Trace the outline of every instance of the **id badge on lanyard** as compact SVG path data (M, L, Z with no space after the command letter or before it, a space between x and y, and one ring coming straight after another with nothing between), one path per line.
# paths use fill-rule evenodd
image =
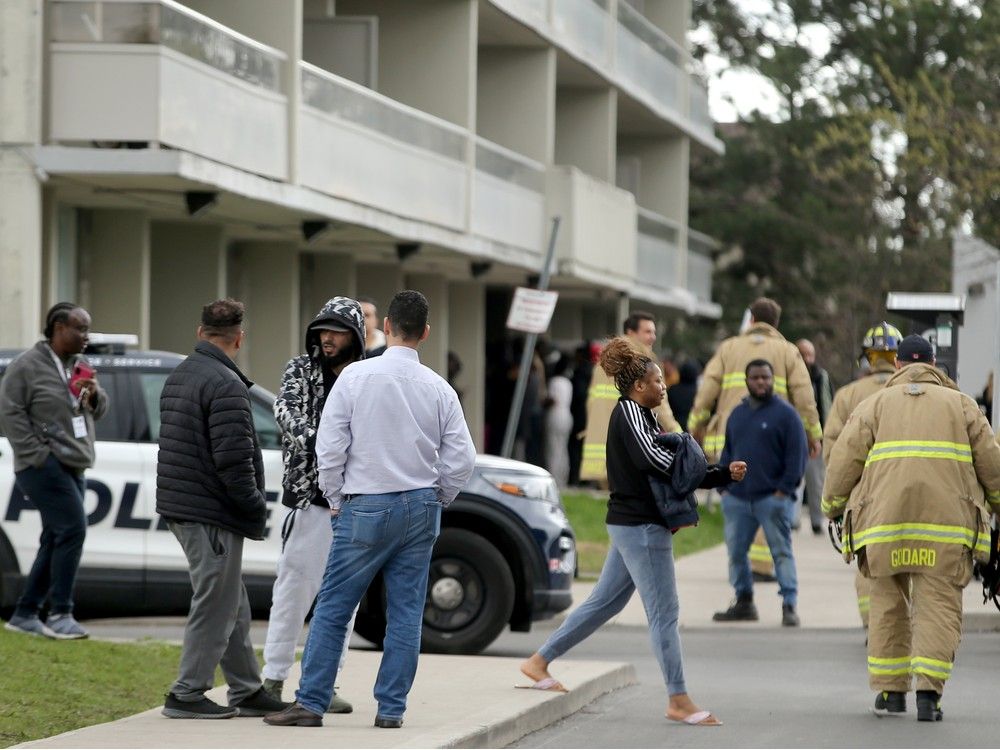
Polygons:
M69 382L67 374L61 362L55 352L50 348L51 353L58 372L66 387L66 393L75 416L72 417L72 424L74 437L78 439L86 438L88 434L88 430L85 417L79 413L81 405L79 399L73 396L69 388Z

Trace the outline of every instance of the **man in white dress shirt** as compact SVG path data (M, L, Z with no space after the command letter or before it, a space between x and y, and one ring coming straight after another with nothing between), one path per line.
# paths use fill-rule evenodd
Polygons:
M441 513L467 482L474 468L475 450L457 395L448 382L420 363L417 348L429 335L427 299L417 291L401 291L393 298L383 325L388 347L382 356L353 363L341 372L324 406L316 443L320 487L332 510L333 540L302 661L302 676L294 705L264 718L268 724L287 726L320 726L329 701L349 618L376 574L383 574L387 603L387 624L384 651L374 690L378 705L375 727L400 728L417 666L431 552L440 530Z

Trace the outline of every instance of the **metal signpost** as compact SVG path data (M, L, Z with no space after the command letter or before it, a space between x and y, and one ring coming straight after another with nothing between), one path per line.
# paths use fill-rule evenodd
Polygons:
M520 363L517 380L506 427L501 453L501 457L510 458L512 454L533 355L538 336L538 332L529 332L526 337ZM557 235L561 217L555 216L552 220L552 226L550 239L537 288L538 291L546 291L549 283Z

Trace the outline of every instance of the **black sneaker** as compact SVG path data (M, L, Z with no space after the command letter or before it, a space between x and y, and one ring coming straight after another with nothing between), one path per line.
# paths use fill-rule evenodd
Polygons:
M917 717L918 721L928 722L943 721L943 713L940 704L941 696L934 691L917 691L916 703L917 707Z
M238 715L238 711L230 707L222 706L203 696L199 700L191 702L180 701L172 692L166 695L164 707L161 713L168 718L179 719L229 719Z
M878 716L894 716L899 717L906 713L906 695L904 692L890 691L881 691L876 697L873 712Z
M262 686L253 694L235 703L230 704L230 708L237 709L240 717L262 717L266 715L282 711L291 704L274 699Z
M797 614L796 614L794 605L783 604L782 609L782 619L781 623L783 626L796 627L800 625L800 620Z
M713 620L718 622L733 621L757 621L759 618L757 610L751 598L744 598L740 597L735 600L727 610L714 613Z

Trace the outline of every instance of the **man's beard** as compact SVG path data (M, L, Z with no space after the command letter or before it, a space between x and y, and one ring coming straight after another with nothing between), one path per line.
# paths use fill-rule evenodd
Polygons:
M355 351L355 347L352 342L352 345L343 349L335 354L329 356L321 351L321 361L324 368L333 369L341 365L352 362L356 358Z

